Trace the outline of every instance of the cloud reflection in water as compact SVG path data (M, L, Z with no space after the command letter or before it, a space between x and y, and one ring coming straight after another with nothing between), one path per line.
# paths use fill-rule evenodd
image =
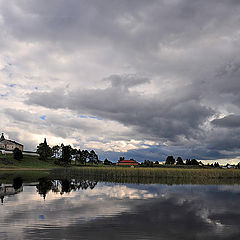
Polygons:
M235 239L240 233L238 226L240 219L240 210L238 210L238 204L240 197L240 186L223 186L177 185L170 186L157 184L147 185L121 184L98 183L93 190L89 189L77 191L61 195L50 191L47 195L45 200L37 193L35 187L24 187L24 192L7 199L1 207L0 230L0 235L1 239L9 239L18 237L18 239L53 239L57 238L64 239L79 239L80 235L83 239L113 239L158 239ZM10 224L15 228L8 228Z

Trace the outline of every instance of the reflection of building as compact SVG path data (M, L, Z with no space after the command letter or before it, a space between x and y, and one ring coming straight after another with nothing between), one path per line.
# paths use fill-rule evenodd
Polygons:
M3 203L3 200L5 196L15 195L16 194L23 191L23 187L22 186L17 189L15 189L12 185L8 186L9 185L5 186L0 186L0 195L1 203Z
M119 160L117 163L117 165L122 165L131 166L138 165L138 162L133 159L128 160L122 159L124 160Z
M8 150L12 151L16 148L17 148L22 151L23 151L23 145L14 141L5 139L3 132L2 135L0 139L0 149L3 150Z

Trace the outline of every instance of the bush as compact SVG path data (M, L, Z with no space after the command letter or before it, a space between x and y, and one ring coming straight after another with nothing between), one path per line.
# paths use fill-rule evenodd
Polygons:
M24 158L23 157L22 151L17 148L16 147L13 151L13 158L19 161Z

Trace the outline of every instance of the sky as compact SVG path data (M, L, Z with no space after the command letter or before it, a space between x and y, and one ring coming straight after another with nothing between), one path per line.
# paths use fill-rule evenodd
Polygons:
M0 131L5 133L6 137L23 143L26 150L35 150L37 145L46 137L51 146L63 143L82 149L95 150L101 158L116 161L123 156L141 161L145 159L163 161L169 155L223 162L240 162L240 154L240 31L240 1L236 0L120 0L50 0L35 1L19 0L0 0Z

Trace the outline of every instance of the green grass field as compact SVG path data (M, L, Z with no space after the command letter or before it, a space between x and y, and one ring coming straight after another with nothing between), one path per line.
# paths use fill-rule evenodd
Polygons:
M34 156L24 155L24 157L22 160L18 161L13 158L13 154L8 154L4 155L0 155L0 169L3 168L11 169L20 168L25 168L44 169L50 169L58 167L55 165L53 160L46 161L42 161L38 159L38 156Z

